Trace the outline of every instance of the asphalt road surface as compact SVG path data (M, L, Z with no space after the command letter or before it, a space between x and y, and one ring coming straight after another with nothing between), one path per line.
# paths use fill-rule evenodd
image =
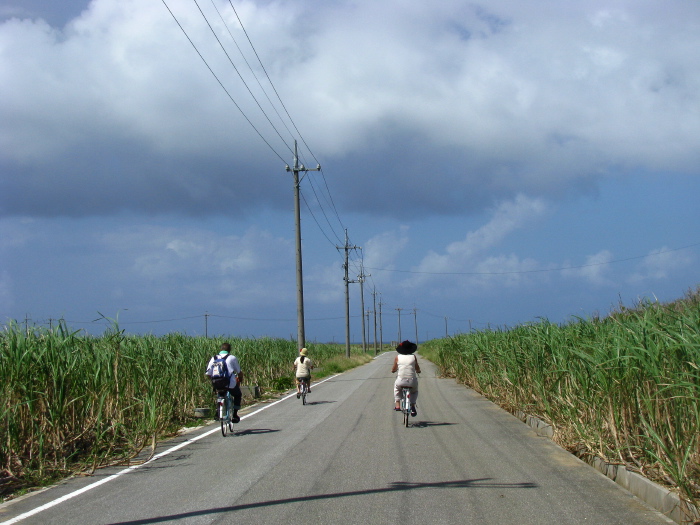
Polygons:
M469 389L437 376L434 365L418 357L423 370L419 382L418 414L405 429L401 413L393 411L393 376L390 372L394 352L380 355L374 362L313 385L306 407L293 395L274 403L253 406L236 426L236 435L224 437L213 424L160 445L158 458L140 467L103 469L92 477L76 478L52 488L0 506L0 523L45 524L111 524L132 525L166 523L189 524L235 523L240 524L462 524L647 524L674 523L618 486Z

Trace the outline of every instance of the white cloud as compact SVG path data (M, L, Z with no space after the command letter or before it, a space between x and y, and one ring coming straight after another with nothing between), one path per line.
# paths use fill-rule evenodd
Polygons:
M694 258L682 251L674 251L664 246L656 250L651 251L644 259L637 269L627 280L631 283L637 283L650 280L666 280L676 271L687 268L694 262Z
M611 272L610 271L609 263L613 260L613 256L611 252L607 250L602 250L595 254L587 256L584 264L577 268L565 269L560 272L565 277L581 279L593 285L600 286L613 284L609 276Z
M497 246L510 234L517 229L523 227L534 219L542 216L546 211L547 207L542 199L533 199L523 195L518 195L514 200L501 203L493 212L492 217L487 224L476 230L468 233L464 240L454 242L448 245L443 254L431 253L427 254L417 266L416 271L430 273L468 272L475 271L475 265L479 264L479 258L489 250Z
M696 51L700 38L694 23L700 11L696 3L675 2L660 10L655 2L605 4L543 2L535 8L503 0L482 5L453 0L437 6L425 2L361 2L311 3L243 3L238 11L273 81L313 150L353 177L366 192L346 192L346 208L373 207L387 185L406 201L430 207L430 212L457 213L478 210L518 193L553 194L582 179L632 167L695 172L700 156L700 68ZM238 210L279 202L283 194L270 192L270 179L251 176L251 170L272 171L279 160L237 110L162 4L136 1L97 0L61 32L42 22L12 19L0 24L0 65L5 79L0 107L0 167L6 188L21 197L0 209L1 214L30 213L41 200L45 214L93 214L128 209L163 211L164 199L185 210L207 215L227 201L239 204ZM168 4L234 100L287 163L292 156L254 102L196 8L189 2L174 0ZM205 11L239 71L274 123L278 121L214 10L207 4ZM242 47L247 42L227 2L216 3ZM379 160L368 169L355 170L344 161L360 153ZM439 174L427 190L422 180L430 167ZM251 49L246 56L264 79ZM277 125L288 144L292 143L284 126Z

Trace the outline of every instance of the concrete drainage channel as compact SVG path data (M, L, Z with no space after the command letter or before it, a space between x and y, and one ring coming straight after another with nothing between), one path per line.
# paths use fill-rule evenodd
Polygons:
M586 462L643 501L679 524L700 523L700 511L695 507L682 501L677 494L651 481L637 473L629 470L623 465L607 463L598 457ZM514 415L529 426L539 435L552 439L554 435L554 430L552 426L538 418L519 411Z

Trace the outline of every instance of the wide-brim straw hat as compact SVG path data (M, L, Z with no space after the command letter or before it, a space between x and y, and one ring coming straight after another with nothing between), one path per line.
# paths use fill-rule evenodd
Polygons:
M405 340L396 347L396 351L401 354L408 355L413 354L417 350L417 346L415 343Z

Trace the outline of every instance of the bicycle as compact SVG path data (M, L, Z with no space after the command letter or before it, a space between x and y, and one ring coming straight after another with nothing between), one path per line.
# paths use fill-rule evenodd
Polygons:
M308 393L309 389L309 383L308 379L302 378L301 377L299 381L300 383L300 396L302 400L302 404L306 406L306 397Z
M217 413L221 426L221 432L224 437L229 433L234 433L234 424L232 418L232 401L230 391L217 391Z
M411 388L404 386L401 393L400 407L403 414L403 420L405 427L409 427L409 419L411 410L410 403L410 392Z

